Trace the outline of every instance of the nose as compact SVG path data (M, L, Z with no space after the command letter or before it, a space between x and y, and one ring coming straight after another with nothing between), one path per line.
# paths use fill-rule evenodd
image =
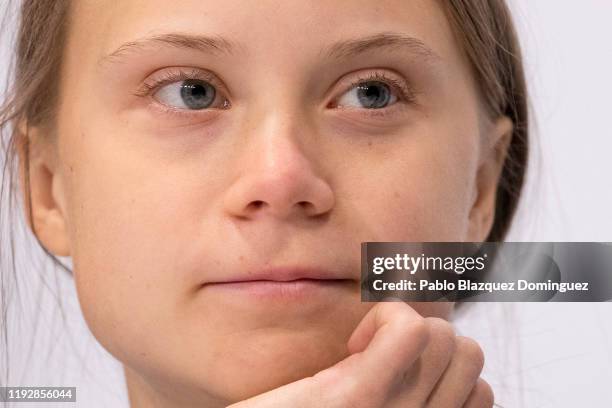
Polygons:
M254 219L259 217L270 216L279 219L286 219L290 217L316 217L328 213L334 206L334 194L329 184L318 172L313 159L317 151L313 144L300 139L297 122L288 115L275 114L258 121L257 127L249 126L250 131L243 136L246 141L240 149L240 154L236 156L241 170L239 175L232 183L226 193L224 204L227 212L233 216L244 219ZM310 146L310 155L306 151L306 146Z

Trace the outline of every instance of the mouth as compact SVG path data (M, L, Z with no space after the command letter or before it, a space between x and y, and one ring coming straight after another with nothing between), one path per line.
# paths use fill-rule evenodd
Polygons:
M261 299L266 298L304 300L318 295L328 291L345 287L355 282L353 280L345 279L297 279L289 281L257 280L225 282L221 282L206 284L211 290L219 290L233 292L235 296L250 296Z
M346 290L359 285L356 280L325 269L301 268L275 268L263 270L253 271L240 276L233 276L223 280L203 283L202 288L208 290L244 298L251 298L257 300L266 300L309 301L321 297L337 295L339 290Z

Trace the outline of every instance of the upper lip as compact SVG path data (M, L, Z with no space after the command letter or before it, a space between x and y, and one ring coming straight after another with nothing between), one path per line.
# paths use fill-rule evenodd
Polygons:
M238 282L262 280L279 281L291 281L301 279L336 280L347 280L352 278L324 268L310 267L305 267L288 266L284 267L275 267L262 269L250 270L245 273L227 276L222 279L212 283L221 283Z

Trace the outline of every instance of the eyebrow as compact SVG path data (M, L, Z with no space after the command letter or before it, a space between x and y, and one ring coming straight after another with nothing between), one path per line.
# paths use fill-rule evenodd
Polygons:
M238 44L234 43L227 39L217 36L209 36L180 33L165 33L149 37L139 39L125 43L120 46L114 51L98 60L100 64L106 62L114 62L131 53L148 48L148 47L163 46L180 49L193 50L214 55L217 54L231 54L238 48Z
M384 49L388 49L395 50L405 48L410 52L429 61L441 60L441 57L429 47L421 40L402 33L394 32L383 32L360 38L345 40L334 44L322 51L322 54L329 58L340 59L355 57L373 50Z
M233 54L235 50L246 48L242 45L219 36L210 36L181 33L165 33L149 37L143 38L124 43L114 51L100 59L98 63L109 62L115 62L128 54L151 47L160 46L165 46L173 48L193 50L213 55L224 54ZM397 32L382 32L364 37L344 40L333 44L321 50L319 55L331 59L346 59L359 56L370 51L382 49L393 50L402 48L406 49L411 53L430 61L441 60L440 56L419 39Z

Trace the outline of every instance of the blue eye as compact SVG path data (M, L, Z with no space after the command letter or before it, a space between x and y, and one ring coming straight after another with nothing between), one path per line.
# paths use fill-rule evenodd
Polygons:
M166 105L180 109L199 110L209 108L215 100L216 94L215 88L209 83L205 81L197 79L188 79L181 81L174 82L160 88L155 94L155 98Z
M398 98L392 92L390 86L380 81L369 81L365 82L362 82L353 87L338 100L338 105L358 107L369 109L379 109L384 108L396 102Z

